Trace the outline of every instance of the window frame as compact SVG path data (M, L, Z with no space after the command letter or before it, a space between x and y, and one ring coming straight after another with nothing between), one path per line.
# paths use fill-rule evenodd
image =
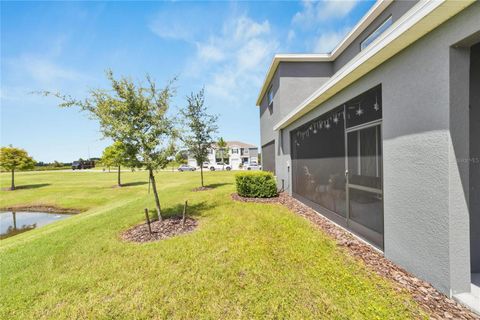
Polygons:
M392 15L389 15L381 24L366 37L360 42L360 49L361 51L365 49L372 43L377 39L393 24L393 20Z
M273 88L273 84L272 84L267 91L267 102L269 107L271 107L273 105L274 95Z

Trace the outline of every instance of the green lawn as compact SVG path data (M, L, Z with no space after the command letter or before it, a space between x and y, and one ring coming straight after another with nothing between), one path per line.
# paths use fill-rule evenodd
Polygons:
M335 243L305 220L279 205L232 202L230 195L234 190L232 172L206 172L206 182L216 187L211 191L191 192L198 185L199 173L158 172L157 181L163 208L167 214L174 214L186 198L192 206L192 212L200 221L198 229L192 233L168 240L145 244L124 243L119 236L122 231L143 221L143 207L154 209L152 194L147 195L146 172L123 172L123 181L131 185L123 188L112 188L116 180L115 172L35 172L17 174L17 185L25 187L16 191L1 191L0 207L39 204L82 209L86 211L71 218L0 241L0 319L85 318L234 319L270 318L307 319L399 319L416 318L424 314L409 296L394 292L390 283L377 276L336 247ZM9 174L0 174L1 188L9 186Z

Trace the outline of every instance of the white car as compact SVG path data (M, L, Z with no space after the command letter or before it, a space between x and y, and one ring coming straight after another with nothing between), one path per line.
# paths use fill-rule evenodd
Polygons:
M250 162L252 163L246 164L244 165L244 169L247 170L261 170L261 166L259 165L255 162Z
M223 162L219 162L217 163L209 164L208 168L211 170L209 171L224 170L230 171L233 168L230 165L222 163Z

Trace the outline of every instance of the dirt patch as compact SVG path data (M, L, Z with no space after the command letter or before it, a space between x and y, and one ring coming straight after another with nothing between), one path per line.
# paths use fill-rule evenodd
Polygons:
M245 198L235 194L231 195L233 200L244 202L273 203L279 203L310 221L317 227L336 240L338 246L346 249L348 253L365 264L370 269L374 271L379 275L393 281L395 291L402 292L407 291L413 298L429 315L431 319L451 319L478 320L480 317L465 307L438 291L428 283L414 276L387 259L379 252L355 237L309 207L285 193L281 193L278 198L263 199Z
M172 217L159 221L155 221L150 224L152 232L150 235L147 223L145 223L138 225L126 231L121 235L122 239L126 241L143 243L161 240L173 237L179 235L191 232L197 227L198 223L194 218L187 217L183 226L182 217Z
M26 212L42 212L63 214L77 214L82 212L86 210L84 210L69 208L64 208L55 206L47 205L31 205L23 206L17 205L19 206L13 206L0 208L0 211Z
M206 191L211 190L214 188L212 187L205 186L203 187L199 187L192 189L193 192Z

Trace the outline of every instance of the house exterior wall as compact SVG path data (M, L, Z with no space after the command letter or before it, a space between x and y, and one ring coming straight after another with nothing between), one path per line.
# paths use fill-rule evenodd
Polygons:
M333 63L334 72L336 72L347 63L352 59L361 51L360 46L361 42L365 39L374 31L390 16L392 16L392 21L395 22L402 16L418 2L418 0L408 0L406 1L394 1L359 35L337 58Z
M470 132L470 156L468 160L470 167L470 176L469 185L470 221L471 227L470 231L471 251L471 267L473 273L480 273L480 184L480 145L479 141L480 137L480 90L477 88L480 88L480 43L478 43L471 48L470 83L470 124L469 128Z
M269 167L278 168L274 173L277 175L280 187L282 179L287 185L289 178L286 174L288 157L285 157L279 148L284 146L287 142L281 140L281 134L276 133L272 130L273 126L289 113L301 102L309 96L332 76L333 66L331 62L290 62L280 64L271 82L274 91L273 108L268 107L267 94L263 98L260 107L260 120L261 142L262 150L266 145L271 146L272 141L275 141L275 159L264 159L273 152L268 152L262 155L262 161L267 163Z
M258 163L258 148L254 147L248 148L244 148L240 146L236 145L229 145L228 158L223 160L228 160L228 162L232 167L232 169L239 169L241 164L245 162L249 163L253 161ZM212 163L216 163L217 159L216 156L217 148L213 148L209 150L207 162ZM189 155L187 161L188 164L192 166L197 166L196 160ZM238 150L238 153L233 153L232 149ZM249 150L246 154L244 150Z
M279 69L273 80L277 90L282 92L274 98L274 113L265 115L268 111L264 100L260 107L262 146L272 140L276 142L275 168L277 181L291 182L290 131L377 85L382 84L383 117L384 213L384 248L385 256L416 275L428 281L441 291L449 295L470 290L470 253L468 197L468 167L458 163L457 158L469 156L469 129L461 128L461 120L465 121L468 110L468 99L464 98L464 86L469 77L459 71L469 69L465 52L452 52L450 46L480 30L480 3L476 3L465 10L325 102L283 130L274 132L272 128L281 119L274 114L277 107L288 113L289 103L283 104L282 98L291 96L298 87L285 85L295 81L279 79ZM319 87L312 84L312 92ZM291 184L285 187L291 193Z

